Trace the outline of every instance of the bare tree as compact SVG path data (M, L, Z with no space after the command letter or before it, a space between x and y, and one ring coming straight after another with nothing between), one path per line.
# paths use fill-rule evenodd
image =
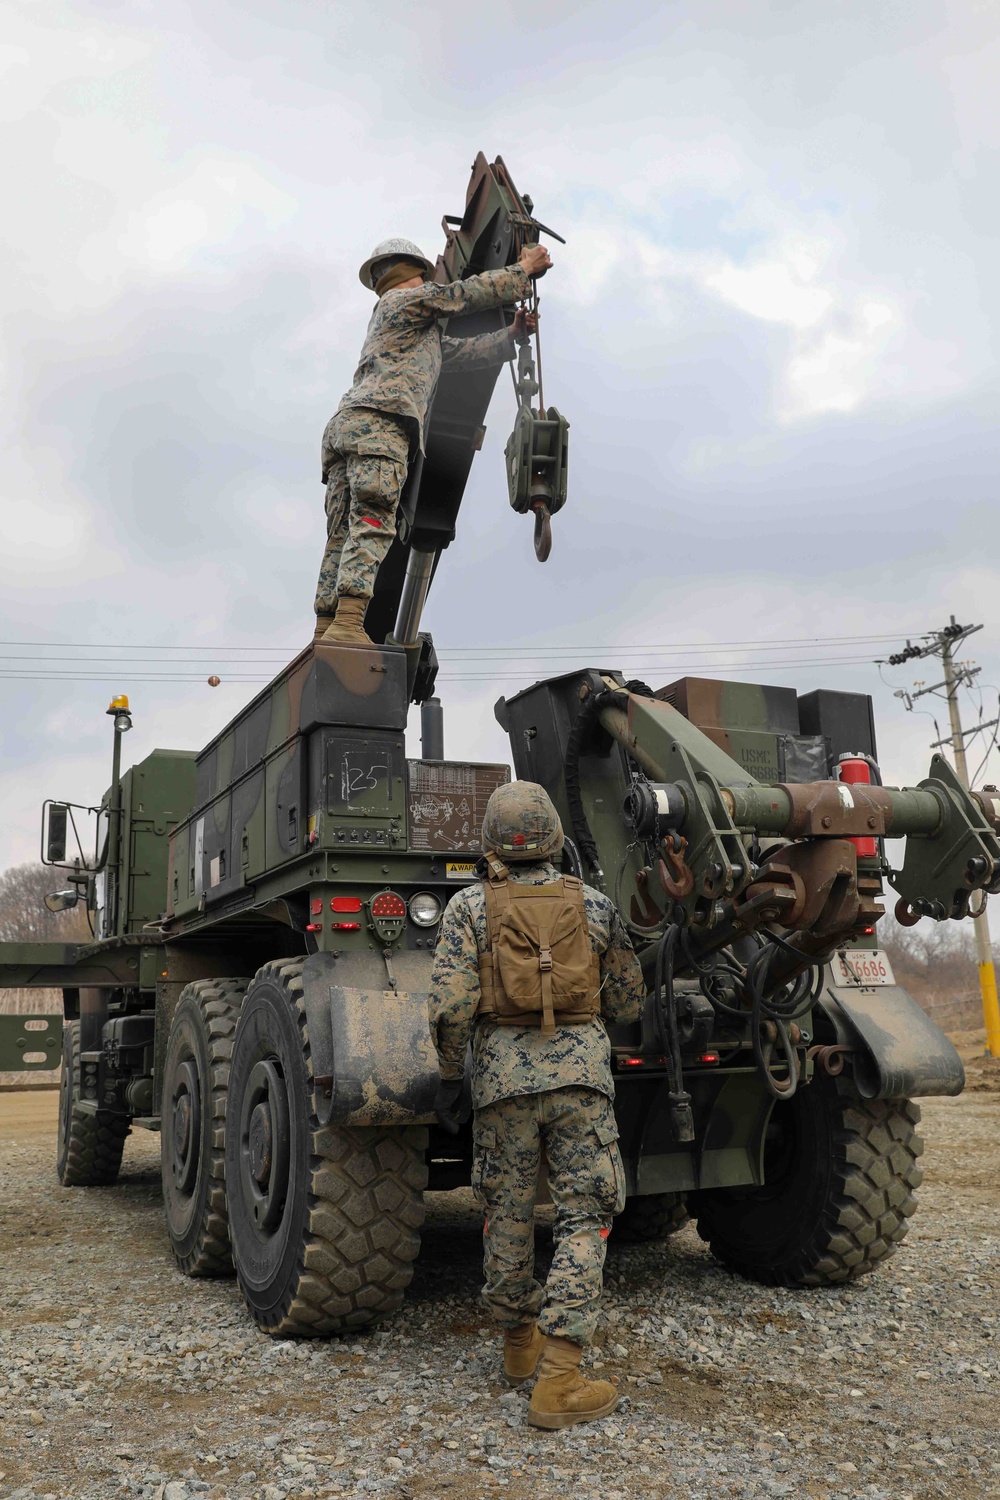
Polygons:
M0 875L0 942L39 942L48 941L81 942L90 941L90 928L82 902L66 912L52 913L44 906L44 897L60 885L59 874L43 865L30 863L12 867ZM62 1011L61 990L0 989L0 1013L13 1014L46 1013Z
M879 925L878 943L888 954L897 980L943 1029L950 1030L975 1030L982 1024L982 1017L975 948L969 923L923 921L914 928L903 928L889 914Z

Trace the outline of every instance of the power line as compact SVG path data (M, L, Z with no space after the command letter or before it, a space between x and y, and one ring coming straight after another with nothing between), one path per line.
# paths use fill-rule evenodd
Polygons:
M636 651L665 651L673 654L729 649L768 647L787 649L791 647L875 643L893 640L895 635L867 635L793 638L785 636L747 640L651 643L633 648L624 648L620 645L554 645L550 647L515 645L508 647L439 647L440 651L457 654L482 653L508 656L520 653L547 654L567 652L592 652L600 654L630 649L633 655ZM52 650L70 649L173 652L215 655L235 651L287 657L301 649L301 643L287 646L239 645L175 645L156 643L139 644L124 642L0 640L0 647L33 648Z
M75 682L126 681L147 683L200 682L205 681L200 672L136 670L131 663L110 664L114 670L74 672L68 670L50 671L34 669L22 671L0 665L0 680L27 682ZM844 667L870 663L867 655L840 658L819 658L814 660L715 662L702 663L701 670L717 672L780 672ZM441 671L438 678L443 682L475 682L532 681L545 669L543 662L536 670L517 670ZM265 683L273 680L269 674L227 671L223 680L228 683ZM656 664L636 662L632 656L616 655L616 663L636 671L650 672ZM664 670L677 671L677 665L664 664Z

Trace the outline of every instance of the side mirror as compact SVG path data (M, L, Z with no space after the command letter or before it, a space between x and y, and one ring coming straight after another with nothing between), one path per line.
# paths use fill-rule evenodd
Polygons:
M43 843L46 851L45 862L51 864L58 865L66 863L68 824L68 805L55 802L46 803L43 813L45 820ZM50 909L61 910L62 906Z
M44 898L44 904L49 911L55 913L61 912L75 907L79 900L79 891L73 887L52 892Z

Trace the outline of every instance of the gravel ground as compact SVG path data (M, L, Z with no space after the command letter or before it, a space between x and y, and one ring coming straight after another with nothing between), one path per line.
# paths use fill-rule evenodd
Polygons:
M430 1196L425 1245L405 1308L390 1327L366 1335L319 1343L273 1343L253 1329L232 1281L186 1282L174 1271L159 1213L158 1140L139 1131L129 1139L121 1180L113 1189L60 1190L54 1179L54 1094L0 1094L0 1495L6 1500L92 1500L128 1496L151 1500L303 1500L312 1496L383 1496L390 1500L468 1500L502 1491L513 1500L806 1496L838 1500L971 1500L1000 1495L996 1410L1000 1389L1000 1195L996 1183L1000 1069L979 1069L962 1099L925 1102L926 1179L912 1233L888 1266L848 1288L805 1293L748 1285L714 1263L690 1226L664 1246L610 1249L605 1320L593 1362L620 1382L623 1400L613 1417L559 1434L540 1434L524 1424L526 1396L509 1391L500 1377L497 1341L478 1305L479 1219L468 1193Z

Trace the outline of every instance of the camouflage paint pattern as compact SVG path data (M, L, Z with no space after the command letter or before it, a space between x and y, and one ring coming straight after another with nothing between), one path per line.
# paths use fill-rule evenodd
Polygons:
M564 843L562 824L549 795L537 782L517 781L497 789L490 797L483 820L482 848L500 853L505 862L547 859L560 853Z
M571 1086L587 1088L613 1099L614 1087L610 1063L610 1044L605 1023L628 1023L637 1020L646 991L640 967L620 916L610 898L584 885L584 901L593 949L601 958L601 1020L558 1027L554 1037L544 1037L539 1028L502 1026L476 1015L481 996L478 972L478 956L487 950L486 906L481 882L460 891L450 901L442 919L430 984L430 1019L443 1079L463 1077L467 1045L473 1041L473 1104L476 1111L513 1096L532 1095ZM514 882L540 885L559 880L559 872L550 861L512 867L509 878Z
M513 344L505 328L464 340L443 335L440 324L451 317L502 307L527 298L532 286L527 273L516 264L451 282L426 282L421 287L388 291L378 301L372 315L351 390L342 397L337 413L356 408L374 409L412 422L418 446L423 449L425 420L443 367L468 370L499 365L513 356Z
M543 1333L585 1345L592 1340L598 1316L607 1239L614 1217L625 1205L625 1181L612 1102L604 1093L582 1087L563 1087L544 1093L508 1098L477 1110L474 1128L473 1190L484 1209L484 1300L498 1322L509 1328L536 1318ZM548 1163L548 1184L554 1207L554 1254L544 1288L534 1276L534 1207L542 1152Z
M199 753L190 810L172 834L167 901L167 915L185 922L253 894L256 883L325 842L336 845L338 832L355 834L358 854L392 846L394 829L405 836L403 732L407 708L405 654L400 650L382 650L377 656L322 642L301 653ZM356 755L378 761L381 772L363 790L341 796L345 769ZM270 896L285 895L280 885Z
M316 615L332 615L341 594L371 599L376 573L396 534L396 512L409 461L410 437L403 421L376 411L357 408L334 415L323 436L323 474L326 484L327 542L320 569L314 605Z

